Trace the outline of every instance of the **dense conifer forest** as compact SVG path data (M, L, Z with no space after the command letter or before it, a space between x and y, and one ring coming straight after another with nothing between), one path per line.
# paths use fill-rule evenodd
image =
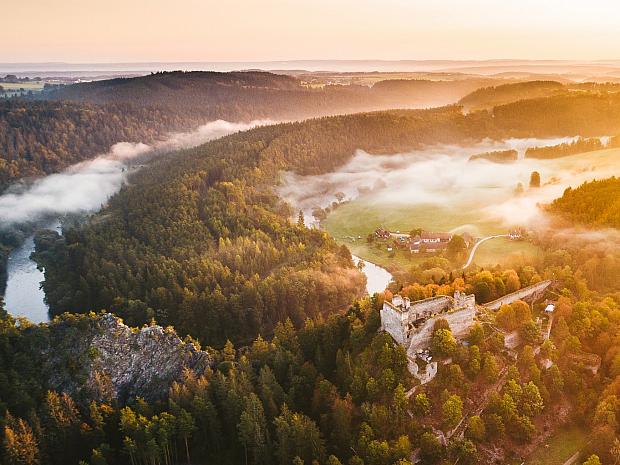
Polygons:
M0 103L0 193L12 182L25 177L32 177L57 172L70 165L106 152L114 144L121 141L134 142L151 142L161 137L168 131L179 130L191 126L191 120L182 115L177 115L151 108L145 108L123 104L97 105L82 103L51 101L33 101L9 99L2 99Z
M66 335L83 335L96 315L65 315L50 326L31 327L5 316L0 320L1 397L5 409L3 454L7 463L76 463L80 459L89 464L184 463L306 463L392 465L408 465L414 450L423 463L490 463L498 453L525 452L546 430L568 422L592 432L583 454L596 454L610 464L615 458L618 370L620 300L611 287L590 290L590 280L580 270L588 266L579 255L578 245L564 240L559 248L552 240L546 243L537 263L512 269L475 270L454 278L449 262L432 258L396 283L395 290L414 299L460 291L473 292L482 301L548 278L558 282L552 339L543 341L537 319L541 310L519 301L503 307L492 317L495 325L473 325L464 345L456 343L448 326L437 323L431 344L436 358L450 358L451 364L441 365L438 377L409 396L407 391L417 383L408 372L406 352L385 333L377 331L380 323L379 308L390 292L359 300L342 313L306 319L298 329L288 318L276 324L271 337L257 336L244 348L227 341L220 350L208 349L214 364L203 374L188 372L171 386L161 402L134 398L122 403L102 390L96 395L74 397L53 391L45 374L45 348L53 344L57 377L67 377L79 385L82 366ZM503 336L493 326L519 333L524 343L512 356L503 349ZM436 437L437 428L449 433L457 425L465 437L452 436L445 445ZM601 360L600 370L593 376L589 365ZM485 405L480 413L475 408L483 400Z
M37 235L35 259L47 272L44 287L53 315L69 311L48 325L33 326L2 313L0 317L0 416L4 433L2 456L6 464L155 464L192 463L410 465L414 453L425 463L489 463L524 455L560 423L569 423L591 432L584 454L597 454L606 463L617 461L620 408L620 299L617 279L620 261L613 236L593 243L559 228L531 238L542 250L532 263L457 272L447 259L431 258L398 276L387 292L363 298L364 277L353 265L348 249L320 230L307 228L275 193L281 171L321 175L346 163L358 148L374 154L413 150L429 144L469 144L487 138L620 134L620 96L595 91L521 101L465 115L458 105L428 110L395 110L315 119L258 128L156 159L135 174L101 212L58 234L46 231ZM110 310L130 325L171 324L186 343L205 348L213 363L201 374L188 369L174 383L164 383L158 399L111 396L104 372L96 377L102 389L95 394L78 389L85 384L84 370L102 355L87 348L85 361L70 344L102 317L89 311ZM552 280L555 311L550 340L543 336L544 303L532 306L520 301L481 315L480 323L472 326L464 344L458 344L445 320L433 328L432 352L441 362L436 380L421 387L408 370L405 350L379 329L382 302L397 292L413 299L464 292L473 294L483 303L545 279ZM581 223L618 227L609 198L618 198L617 178L569 190L549 208ZM49 104L71 128L84 118L85 107L97 114L122 104L104 100L94 103L37 102L36 121ZM263 80L257 75L242 85L285 91L296 84L286 77ZM506 350L503 334L516 332L523 342L517 350ZM122 126L137 138L141 129L128 118ZM43 137L45 124L33 124L33 131ZM60 368L47 377L50 358ZM106 124L103 112L88 124ZM29 113L13 100L13 113ZM73 385L72 394L60 392L59 385ZM117 91L101 88L102 100ZM175 117L164 124L185 124Z
M39 238L39 263L46 267L45 293L53 313L107 309L129 319L130 324L141 324L153 318L193 335L205 343L221 346L228 339L246 342L258 333L269 334L277 322L288 316L298 326L306 318L344 307L363 287L351 266L348 251L339 248L325 234L292 224L290 219L296 215L273 192L281 170L313 175L328 172L348 161L356 148L372 153L393 153L417 148L429 143L470 143L491 135L542 136L570 134L582 120L582 114L597 114L596 119L582 124L585 133L605 125L610 132L620 132L620 96L580 96L561 98L561 108L555 98L534 100L496 108L493 119L486 111L463 115L458 107L424 110L376 112L265 127L233 135L158 161L133 177L131 181L90 224L81 229L68 231L62 238ZM507 129L519 116L520 130ZM553 112L554 118L544 118Z
M525 155L526 158L548 159L555 158L593 151L600 150L605 147L599 138L579 138L573 142L545 147L531 147L526 150Z
M557 213L574 223L581 224L592 227L605 227L620 228L620 179L613 177L608 179L587 182L574 189L568 188L561 197L555 200L549 207L550 211Z

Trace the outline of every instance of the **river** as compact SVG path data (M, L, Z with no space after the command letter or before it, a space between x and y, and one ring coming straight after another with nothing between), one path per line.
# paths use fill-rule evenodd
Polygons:
M362 272L367 278L367 282L366 289L369 295L382 292L387 288L392 279L392 275L385 269L375 264L364 260L354 255L352 257L355 264L357 265L361 262L363 263Z
M31 321L35 323L45 322L49 320L48 307L44 300L45 295L40 285L44 278L43 272L37 268L36 263L29 258L34 249L34 236L30 236L17 248L12 251L8 257L7 272L8 277L5 295L5 306L7 311L14 316L26 317Z
M45 322L49 320L48 307L44 300L45 295L40 286L44 278L43 272L37 268L36 263L29 258L34 249L34 237L31 236L25 240L21 246L13 250L9 256L7 269L8 278L5 296L5 309L14 316L26 317L31 321L35 323ZM368 279L366 287L368 294L372 295L384 291L392 279L392 275L385 269L353 255L354 264L358 265L360 261L364 264L362 271Z
M20 224L24 222L68 214L84 214L98 211L103 204L122 187L129 172L141 167L138 163L146 163L146 158L156 154L173 153L178 149L194 147L211 140L236 132L250 129L256 126L274 123L259 120L248 123L234 123L218 120L204 124L191 132L171 134L167 139L151 144L121 142L112 146L109 152L87 161L71 166L62 172L48 175L37 180L27 187L0 194L0 227ZM36 323L49 321L48 310L40 284L44 279L43 273L29 257L34 250L34 239L33 235L10 253L7 265L7 283L4 297L6 311L15 316L24 316ZM59 229L59 222L45 229Z

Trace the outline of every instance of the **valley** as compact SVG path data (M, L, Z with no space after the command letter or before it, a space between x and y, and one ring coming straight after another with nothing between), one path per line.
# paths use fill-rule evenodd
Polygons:
M383 74L297 73L285 76L261 72L171 73L79 84L45 92L46 102L8 100L4 115L4 127L18 127L27 138L11 133L2 139L5 190L0 197L2 251L8 258L8 282L0 325L0 403L5 439L0 449L8 464L169 465L182 463L376 465L511 463L562 463L577 452L610 459L616 434L618 363L620 239L616 229L619 164L620 100L614 87L539 83L476 91L494 77L449 76L453 81L427 83ZM449 105L424 109L384 109L422 105L438 97L441 105L463 98L471 107ZM71 137L86 141L79 150L67 152ZM49 137L48 122L57 122L58 134ZM373 87L356 88L357 80Z

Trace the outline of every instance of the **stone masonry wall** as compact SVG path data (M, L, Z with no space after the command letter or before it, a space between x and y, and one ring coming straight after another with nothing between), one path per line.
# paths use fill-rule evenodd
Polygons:
M406 344L405 328L407 323L408 313L402 313L388 306L384 306L380 312L381 316L382 328L392 336L396 342L402 345Z
M500 298L483 305L490 310L498 310L503 305L512 303L518 300L524 300L538 297L551 284L551 280L546 280L527 287L506 295Z
M413 303L410 308L410 320L411 322L419 316L423 315L427 313L433 314L442 312L450 307L452 303L452 299L447 296L439 296L437 297L431 298Z
M436 321L441 318L446 319L454 336L458 338L462 338L467 335L468 329L474 324L475 318L475 307L465 307L465 308L452 312L440 314L428 320L417 330L411 333L411 338L408 350L408 354L414 354L417 350L427 348L430 346L433 328Z

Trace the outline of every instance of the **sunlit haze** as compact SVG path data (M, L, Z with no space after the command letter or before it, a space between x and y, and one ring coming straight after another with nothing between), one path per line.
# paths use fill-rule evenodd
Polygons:
M0 30L0 62L52 62L237 61L287 60L294 59L482 59L501 58L610 60L620 57L620 5L614 0L522 0L515 2L488 0L448 0L432 1L410 0L317 0L313 1L267 0L226 1L204 0L133 0L86 1L72 0L22 0L3 3L1 8L3 20Z

